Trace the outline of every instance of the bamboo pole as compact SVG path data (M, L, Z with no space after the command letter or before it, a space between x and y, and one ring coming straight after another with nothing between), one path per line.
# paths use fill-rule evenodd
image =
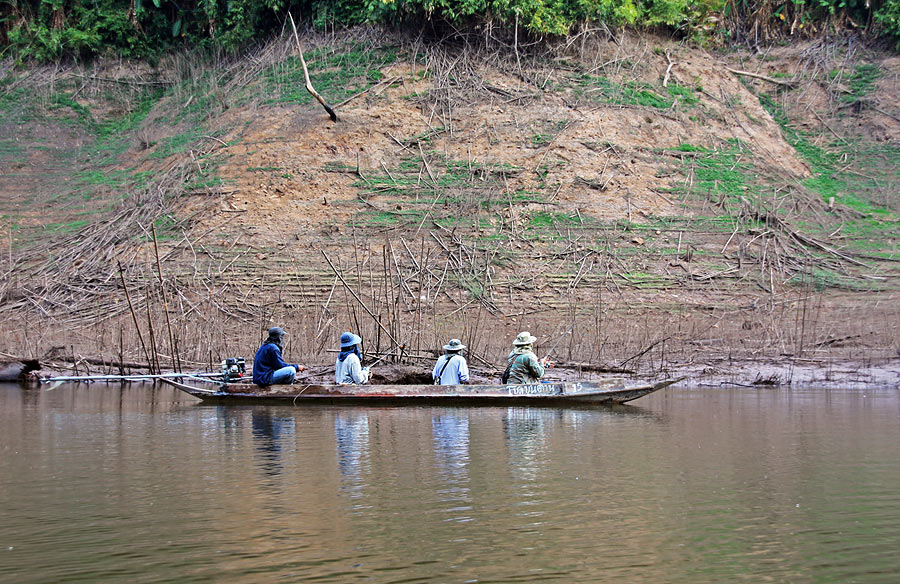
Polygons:
M140 329L136 315L124 277L121 262L117 262L120 276L125 294L137 333L146 358L148 362L148 366L152 372L153 362L150 357Z
M175 345L168 308L167 300L167 296L163 279L155 225L151 223L151 230L153 238L154 249L159 280L162 297L167 328L172 361L173 370L177 371L181 369Z
M152 356L153 357L152 362L156 373L162 370L159 364L159 356L155 340L155 335L152 323L152 316L151 312L149 294L146 305L146 312L149 334L149 341L151 346Z
M135 381L161 379L168 379L188 377L197 378L210 379L216 382L222 378L222 373L210 373L206 372L198 373L192 373L172 372L174 373L122 375L86 375L64 376L41 378L41 382L87 381Z
M365 304L347 283L323 250L319 250L329 265L346 289L363 309L369 314L376 323L396 345L402 345L384 326L379 319Z

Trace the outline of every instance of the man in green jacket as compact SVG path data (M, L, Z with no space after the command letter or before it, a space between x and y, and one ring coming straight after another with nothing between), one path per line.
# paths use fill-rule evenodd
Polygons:
M539 360L533 350L533 343L538 339L526 331L520 333L513 342L514 348L510 353L507 360L509 373L506 384L519 384L540 383L540 379L543 375L548 362L547 357Z

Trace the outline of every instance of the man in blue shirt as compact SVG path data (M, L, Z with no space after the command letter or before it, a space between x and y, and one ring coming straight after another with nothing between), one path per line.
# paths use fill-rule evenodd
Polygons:
M268 337L255 354L253 365L253 382L260 386L279 384L291 384L294 380L296 374L306 368L298 364L287 364L282 359L283 339L286 333L279 327L271 327L268 332Z
M469 372L466 360L459 352L466 347L459 339L451 339L448 344L443 347L447 353L439 358L433 370L432 374L435 385L452 385L467 384L469 380Z

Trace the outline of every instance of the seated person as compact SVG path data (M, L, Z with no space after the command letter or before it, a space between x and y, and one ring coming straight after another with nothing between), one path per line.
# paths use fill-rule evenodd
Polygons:
M293 383L296 373L307 369L299 364L287 364L282 359L282 350L285 333L281 327L271 327L268 332L268 337L255 354L253 365L253 382L259 386L264 386L276 384L289 384Z
M368 382L369 376L369 369L366 367L361 367L361 359L362 355L359 345L362 341L361 337L350 332L344 332L340 338L340 352L336 362L335 373L335 381L339 384L364 384Z
M436 385L452 385L467 384L469 380L469 373L466 359L459 352L466 347L457 339L451 339L447 345L443 346L446 352L446 354L439 357L432 373L433 380Z
M533 350L533 343L538 339L526 331L520 333L513 342L514 348L508 357L508 376L506 384L521 384L540 383L540 379L544 374L548 362L547 358L538 360Z

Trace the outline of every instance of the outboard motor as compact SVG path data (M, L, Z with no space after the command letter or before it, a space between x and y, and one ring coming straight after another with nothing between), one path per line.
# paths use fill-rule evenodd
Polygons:
M225 382L242 378L245 371L245 359L241 357L233 358L227 358L221 363L222 369L222 375Z

